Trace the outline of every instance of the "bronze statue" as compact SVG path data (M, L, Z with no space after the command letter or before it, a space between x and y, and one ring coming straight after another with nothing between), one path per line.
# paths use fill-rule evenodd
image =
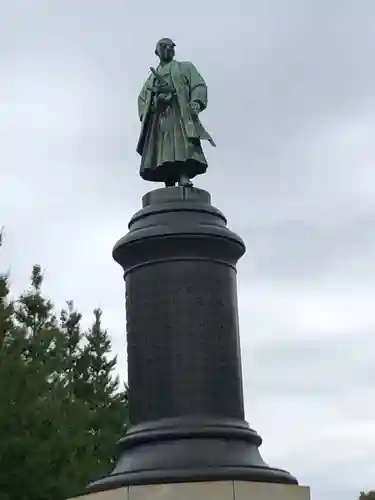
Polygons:
M138 99L139 116L142 124L137 151L142 157L141 161L140 174L143 179L151 181L164 182L166 186L173 186L177 183L181 186L192 186L191 179L197 175L205 173L207 168L207 162L201 146L201 140L207 140L215 147L214 141L203 126L197 115L207 107L207 87L205 81L191 62L179 62L174 60L175 50L175 43L168 38L163 38L157 43L155 53L161 59L157 69L150 68L151 72L142 89Z

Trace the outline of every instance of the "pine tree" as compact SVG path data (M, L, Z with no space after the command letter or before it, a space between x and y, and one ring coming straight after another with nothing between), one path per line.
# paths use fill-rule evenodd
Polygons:
M58 328L53 304L50 300L43 297L41 293L41 288L43 281L43 274L40 265L34 265L32 270L31 279L31 286L29 290L21 295L15 307L15 316L18 326L23 330L28 341L24 354L25 360L43 365L53 376L56 360L57 348L61 341L61 334Z
M8 277L3 274L0 278L0 320L1 342L2 347L0 355L0 495L5 499L13 500L24 496L21 486L29 486L30 498L33 498L33 484L35 476L23 480L23 475L28 473L32 457L30 455L36 444L34 431L40 402L45 394L45 377L36 366L26 362L25 353L29 351L28 333L16 320L17 305L13 304L9 297Z
M82 363L82 352L81 345L83 337L80 324L82 316L74 307L73 301L67 301L67 309L62 309L60 317L60 329L62 333L62 349L63 353L62 366L62 371L65 384L69 394L70 398L74 398L79 397L79 385L82 379L85 375Z
M0 280L0 330L4 339L3 348L0 353L0 500L13 500L26 498L30 500L55 498L62 500L82 489L90 473L79 460L91 450L86 431L89 415L85 404L79 401L73 404L69 400L59 377L53 376L58 370L52 365L56 359L58 341L60 332L57 328L51 302L41 295L42 275L39 267L35 266L31 278L31 289L22 295L14 305L8 298L9 290L7 276L2 276ZM59 358L63 357L60 351Z
M20 387L20 381L24 376L22 364L17 363L18 359L12 346L13 314L13 305L9 298L9 289L8 276L3 273L0 276L0 500L7 500L11 498L8 494L4 477L13 462L7 459L12 457L14 451L12 447L12 440L8 438L13 434L16 429L16 422L11 418L15 412L15 403ZM2 244L2 232L0 232L0 248Z
M361 492L359 498L359 500L375 500L375 490L373 490L366 493L367 492Z
M0 273L0 353L7 354L11 349L12 332L14 327L13 322L14 304L9 298L10 289L9 288L9 278L7 273ZM0 229L0 251L3 243L3 231Z
M0 274L0 352L3 352L9 345L9 337L12 326L13 305L8 297L9 293L8 276L5 274ZM0 247L1 245L1 232L0 234Z
M89 481L106 472L111 465L115 442L122 436L126 420L126 391L120 390L118 377L114 375L117 358L110 358L111 343L107 332L101 326L101 311L96 310L93 326L84 336L80 330L81 315L70 301L57 322L52 302L42 294L43 274L40 266L34 266L31 278L31 286L19 299L12 301L9 294L9 277L5 274L0 274L0 500L64 500L82 492Z
M119 438L123 436L126 429L127 415L127 393L124 387L121 391L118 376L114 375L114 371L117 361L116 357L109 358L112 346L107 330L102 328L102 311L98 307L94 312L94 320L92 326L85 335L86 344L83 353L84 362L87 368L87 373L85 399L91 407L91 423L90 428L94 443L94 454L96 458L96 476L107 473L114 463L115 451L115 444Z
M89 361L88 368L90 393L89 398L97 405L101 407L105 407L109 401L110 397L114 395L118 389L119 385L119 381L118 377L113 377L113 371L117 362L116 356L109 360L109 355L111 351L111 342L107 330L103 330L101 321L102 312L99 308L93 311L94 317L94 321L90 330L86 333L85 338L86 342L85 353Z

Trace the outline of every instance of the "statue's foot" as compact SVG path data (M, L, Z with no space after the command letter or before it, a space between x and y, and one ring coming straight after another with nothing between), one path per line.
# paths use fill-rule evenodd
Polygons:
M176 183L174 182L176 181L165 181L165 186L168 187L174 187Z
M192 187L193 185L193 184L189 178L186 176L184 175L180 177L179 184L180 187Z

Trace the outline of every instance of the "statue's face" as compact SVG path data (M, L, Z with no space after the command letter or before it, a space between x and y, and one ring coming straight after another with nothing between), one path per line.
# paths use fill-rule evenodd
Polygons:
M165 39L160 40L157 45L157 53L159 57L161 62L169 62L173 60L175 53L175 48L174 50L175 45L173 41L169 39L165 38Z

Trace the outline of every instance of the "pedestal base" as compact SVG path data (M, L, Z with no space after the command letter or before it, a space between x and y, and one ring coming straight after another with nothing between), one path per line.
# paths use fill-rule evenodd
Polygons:
M310 492L309 487L293 485L252 482L232 481L218 481L214 482L181 483L125 487L112 490L93 493L78 497L79 500L193 500L302 500L310 500Z
M259 451L262 438L245 422L238 317L236 265L246 249L241 238L228 229L224 215L211 204L209 192L194 188L170 187L149 192L143 198L143 208L134 215L129 224L129 232L114 246L113 257L123 268L126 286L129 405L129 426L127 434L119 443L117 464L109 475L90 484L86 491L99 499L111 500L116 493L130 491L130 498L172 498L209 498L209 491L219 491L221 498L233 499L233 484L271 483L297 485L297 480L289 472L266 465ZM187 496L181 492L192 490Z

